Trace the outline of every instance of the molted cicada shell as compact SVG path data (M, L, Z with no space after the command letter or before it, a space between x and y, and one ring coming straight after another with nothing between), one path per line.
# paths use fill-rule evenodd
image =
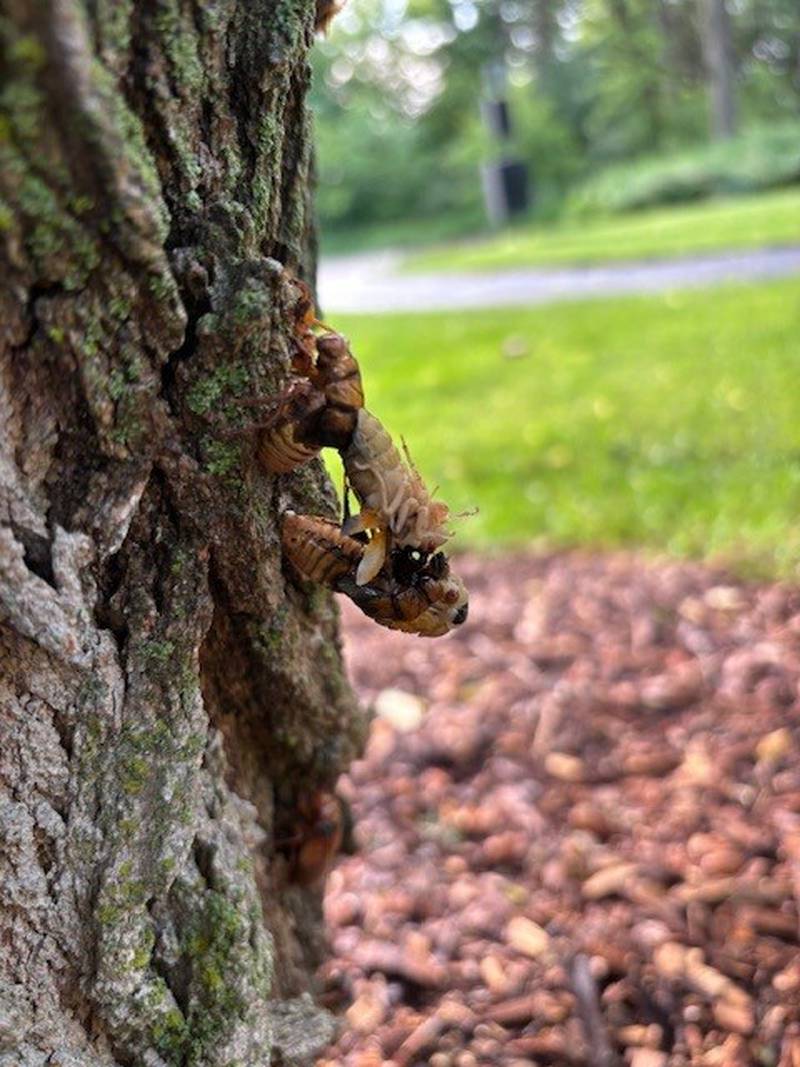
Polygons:
M364 546L352 538L344 535L335 523L324 518L300 515L288 510L284 515L282 529L282 544L285 554L302 577L335 588L336 582L352 572L358 565L363 554Z
M345 448L356 427L358 413L364 402L360 371L344 337L333 331L315 333L313 328L322 326L314 319L310 320L306 302L299 300L295 341L296 345L295 370L304 376L293 379L280 398L274 414L259 430L257 452L260 463L272 473L286 473L314 458L323 447Z
M343 844L346 819L345 803L337 794L320 789L299 797L289 828L290 834L276 841L276 845L289 859L289 880L295 884L307 886L321 882L327 874Z

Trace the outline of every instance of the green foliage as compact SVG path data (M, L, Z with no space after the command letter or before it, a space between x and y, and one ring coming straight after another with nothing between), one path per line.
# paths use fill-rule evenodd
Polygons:
M800 125L795 121L753 127L737 138L667 155L646 158L606 169L595 178L585 183L570 197L569 206L573 212L589 214L631 210L660 204L700 199L715 195L748 192L800 182Z
M424 142L424 129L402 116L394 116L390 129L384 116L376 116L372 102L356 97L344 112L317 125L317 139L320 163L320 179L317 198L318 208L325 224L333 230L362 225L366 221L378 225L399 217L434 217L446 211L474 225L481 216L480 190L477 177L480 132L477 121L458 139L433 150Z
M560 225L518 227L480 241L464 242L431 249L410 258L403 264L407 271L499 270L516 267L598 263L706 253L713 251L800 243L800 189L789 189L754 196L734 197L675 207L646 210L626 216L565 222Z
M526 3L502 3L496 0L350 0L315 56L316 86L313 101L317 115L322 229L341 245L343 234L356 231L355 243L364 245L363 230L423 219L440 230L443 215L452 234L480 229L482 206L479 164L502 154L527 161L534 180L536 217L552 217L568 191L607 167L642 160L641 166L611 171L574 199L590 209L611 210L786 183L798 177L795 122L800 104L800 9L794 0L743 0L730 8L737 65L738 104L744 127L754 131L733 145L706 151L699 147L708 141L708 83L696 0L530 0ZM480 101L486 94L487 72L499 63L508 73L504 94L511 106L512 140L493 143L480 123Z
M338 324L353 340L369 389L370 403L397 437L403 434L421 471L456 511L478 505L479 515L457 522L457 545L490 548L529 543L646 546L679 554L723 558L771 573L796 576L800 551L800 472L796 460L800 443L800 401L796 387L798 280L749 287L558 305L530 310L507 309L466 313L348 317Z

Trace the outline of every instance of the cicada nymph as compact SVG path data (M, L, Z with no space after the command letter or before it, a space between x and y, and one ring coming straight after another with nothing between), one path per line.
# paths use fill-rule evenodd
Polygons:
M343 533L335 522L329 519L298 514L288 510L283 516L281 535L283 551L297 572L305 579L335 588L337 581L356 570L362 558L364 545Z
M295 376L284 391L271 418L260 429L257 442L257 453L260 463L272 473L287 473L315 457L322 447L344 448L352 436L364 399L359 368L344 338L316 319L310 294L304 283L292 280L297 292L293 309L293 369Z
M303 578L318 582L346 595L370 618L388 628L430 637L442 636L466 620L468 611L468 596L462 581L450 571L449 563L441 552L421 561L410 561L405 550L399 549L386 567L368 583L358 582L356 576L365 551L363 543L343 533L336 523L322 517L298 515L290 511L283 516L282 542L285 555Z
M286 854L289 861L289 881L306 887L321 882L329 870L342 846L346 820L343 800L336 794L323 790L317 790L300 798L292 822L290 835L275 842L277 847Z
M293 306L294 378L280 398L276 412L259 435L258 454L261 463L273 473L287 473L316 456L322 447L334 447L341 453L348 484L362 511L347 522L346 533L370 533L370 541L356 580L365 585L378 574L392 548L412 548L426 556L438 550L450 536L445 527L449 512L445 503L433 500L408 454L402 455L379 420L364 408L364 396L359 369L345 338L317 320L310 291L302 282L293 280Z

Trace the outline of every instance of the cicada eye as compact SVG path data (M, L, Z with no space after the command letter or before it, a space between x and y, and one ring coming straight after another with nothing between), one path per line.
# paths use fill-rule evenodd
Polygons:
M454 588L450 588L446 593L444 598L447 604L454 604L458 602L460 595L459 589Z

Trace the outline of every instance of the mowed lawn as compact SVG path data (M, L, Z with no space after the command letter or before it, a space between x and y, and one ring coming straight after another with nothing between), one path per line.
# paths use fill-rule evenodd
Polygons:
M717 251L783 245L800 244L800 188L748 196L721 199L600 219L569 221L557 226L522 226L485 239L454 243L434 248L407 259L403 269L410 272L439 271L491 271L518 267L555 266L671 257Z
M397 437L403 436L424 476L456 510L479 507L477 516L455 521L458 545L497 549L518 544L608 546L633 545L728 562L755 573L797 576L800 557L800 279L696 293L563 304L543 308L338 318L335 325L349 336L364 373L368 404Z

